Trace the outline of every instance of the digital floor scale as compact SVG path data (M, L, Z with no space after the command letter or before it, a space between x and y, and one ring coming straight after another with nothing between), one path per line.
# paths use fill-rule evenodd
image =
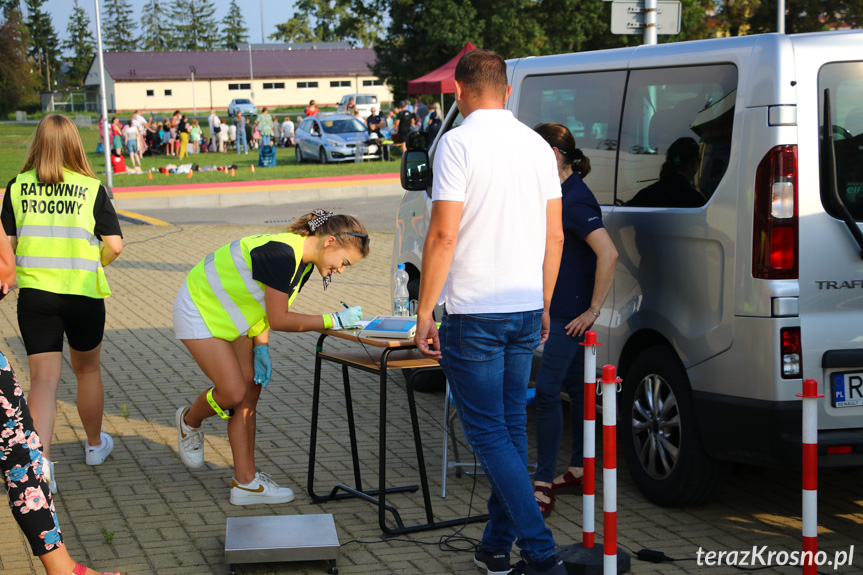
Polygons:
M377 316L357 335L360 337L370 337L394 339L412 339L416 334L417 321L415 317L395 316Z
M230 567L231 575L237 575L236 564L251 563L324 560L329 562L328 574L337 574L336 562L339 556L340 546L336 529L332 514L313 514L309 515L295 515L227 518L225 544L225 561Z

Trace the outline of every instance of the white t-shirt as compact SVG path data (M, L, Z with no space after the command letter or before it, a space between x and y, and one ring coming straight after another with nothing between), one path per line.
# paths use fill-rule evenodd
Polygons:
M124 129L124 133L125 137L129 140L136 140L138 136L139 131L136 125L132 123Z
M438 145L434 160L432 201L455 201L464 203L453 261L439 303L445 303L448 313L465 314L522 312L544 308L542 269L546 244L546 211L548 201L562 196L554 153L548 143L532 130L520 122L507 110L477 110L470 114L459 127L446 133Z
M217 115L214 114L208 117L209 129L211 135L215 135L214 128L218 126L221 126L221 122Z
M290 120L285 120L282 125L282 131L284 137L292 137L294 132L294 123Z

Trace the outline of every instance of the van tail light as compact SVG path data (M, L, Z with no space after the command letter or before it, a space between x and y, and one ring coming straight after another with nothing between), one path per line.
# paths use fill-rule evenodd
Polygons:
M796 379L801 377L802 353L800 327L791 327L780 329L781 349L781 357L782 379Z
M759 164L756 175L754 195L754 218L752 271L753 277L761 279L798 279L798 178L797 145L785 145L775 147L768 152Z
M853 449L851 445L844 445L842 446L828 446L826 451L828 455L839 454L849 454L853 453Z

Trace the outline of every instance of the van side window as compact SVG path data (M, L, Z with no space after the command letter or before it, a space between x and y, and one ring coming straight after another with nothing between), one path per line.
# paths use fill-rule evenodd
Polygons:
M708 202L725 173L729 162L737 83L737 68L728 64L680 68L633 70L630 75L622 124L618 180L617 203L636 207L676 207L697 208Z
M523 82L519 98L517 118L531 128L543 122L559 123L568 127L575 138L576 144L591 161L591 171L585 181L601 205L611 205L614 200L614 169L618 144L619 120L626 75L625 71L602 72L528 77Z
M826 142L824 138L824 89L830 89L832 130L836 163L836 180L840 196L856 221L863 221L863 62L827 63L819 72L818 90L819 98L819 125L821 129L822 147ZM840 212L831 197L831 192L828 188L827 171L830 167L824 164L822 149L821 160L821 199L826 211L834 217L841 218Z

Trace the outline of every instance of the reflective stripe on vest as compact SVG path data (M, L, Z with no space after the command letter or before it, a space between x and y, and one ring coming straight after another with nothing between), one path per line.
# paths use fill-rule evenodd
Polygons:
M16 259L19 287L38 289L60 294L81 295L96 298L106 298L110 292L101 263L100 243L94 232L96 223L93 212L100 185L99 180L66 170L63 171L63 183L49 185L38 181L35 169L18 175L10 186L10 199L15 217L17 238Z
M302 264L302 248L305 237L293 234L272 234L251 236L236 240L208 255L188 274L187 285L190 295L211 333L216 337L231 341L244 334L252 337L259 334L269 327L266 319L265 296L265 286L253 279L251 265L251 250L272 241L288 245L297 254L294 269L284 271L295 278ZM295 289L289 296L289 302L293 302L299 290ZM303 277L311 271L312 265L308 263L303 271Z

